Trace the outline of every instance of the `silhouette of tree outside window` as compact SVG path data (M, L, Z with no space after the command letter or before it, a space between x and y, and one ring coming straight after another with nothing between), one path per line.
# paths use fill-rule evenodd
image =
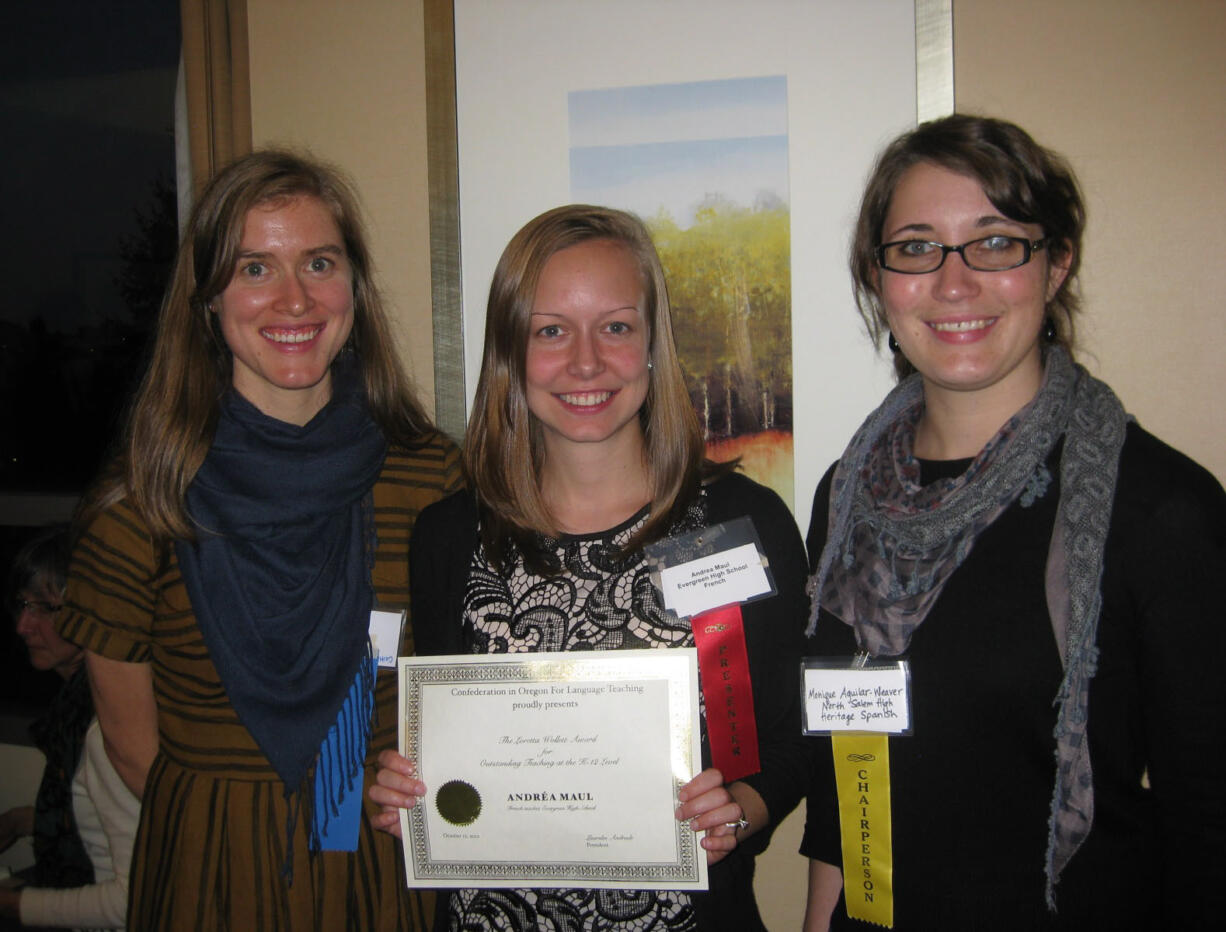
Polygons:
M49 492L78 496L96 474L118 429L126 401L143 368L146 347L177 242L174 135L174 97L180 46L178 0L26 0L5 5L4 28L0 32L0 217L0 438L0 497ZM6 606L0 616L0 709L39 708L60 683L54 673L39 677L30 668ZM0 581L7 576L12 557L33 529L15 526L7 512L0 514Z
M174 170L174 95L179 53L178 4L172 0L129 0L115 4L84 0L43 0L7 5L0 58L0 119L7 140L0 152L5 299L0 304L0 492L80 492L94 476L117 429L124 404L142 368L145 345L168 274L177 239Z

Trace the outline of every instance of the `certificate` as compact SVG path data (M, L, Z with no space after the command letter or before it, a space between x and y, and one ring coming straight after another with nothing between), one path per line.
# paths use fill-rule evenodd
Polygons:
M689 648L640 650L403 658L399 659L400 751L415 762L428 793L401 817L408 884L417 887L579 887L707 890L707 858L694 830L674 818L678 790L701 769L696 650Z

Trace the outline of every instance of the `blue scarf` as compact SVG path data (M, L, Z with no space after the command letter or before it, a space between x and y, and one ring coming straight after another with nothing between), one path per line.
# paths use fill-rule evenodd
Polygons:
M339 363L333 367L333 398L309 423L300 427L266 416L234 390L224 397L213 443L186 496L187 510L198 528L196 540L175 543L184 582L206 644L234 709L284 784L287 797L299 794L331 726L346 722L366 734L373 702L373 675L368 658L368 621L373 599L370 577L375 542L371 490L382 466L388 445L370 415L355 368ZM344 768L351 778L363 766L360 754ZM356 705L345 700L356 683L362 684Z

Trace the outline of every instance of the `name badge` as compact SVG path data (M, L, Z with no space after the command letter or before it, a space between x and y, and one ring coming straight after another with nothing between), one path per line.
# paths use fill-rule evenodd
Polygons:
M405 610L395 611L372 610L370 614L369 632L372 648L372 655L377 659L377 667L395 669L397 665L397 659L403 626L406 615Z
M665 608L682 618L691 617L712 609L731 604L739 604L775 594L776 590L753 523L747 516L660 541L644 549L652 570L652 579L661 593Z
M810 735L826 735L852 732L903 735L911 735L912 729L909 663L905 660L871 660L850 658L808 658L803 661L802 675L804 732Z

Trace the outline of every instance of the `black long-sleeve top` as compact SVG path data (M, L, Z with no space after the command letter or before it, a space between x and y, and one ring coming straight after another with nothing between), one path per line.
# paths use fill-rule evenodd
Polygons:
M805 591L806 571L803 546L792 515L775 493L738 474L726 475L707 486L708 519L712 524L748 515L753 520L774 579L777 595L743 605L744 625L759 741L761 772L743 779L761 795L775 825L794 808L806 789L812 762L807 741L801 737L799 714L799 670L807 605ZM478 539L478 515L472 494L460 492L425 510L417 521L411 551L411 584L417 652L422 655L470 653L461 623L465 589ZM710 891L693 895L698 929L742 932L763 928L753 896L754 857L766 847L771 831L767 826L710 869ZM703 741L704 766L710 766L709 750ZM439 914L444 917L447 909L440 903Z
M1226 581L1226 493L1207 471L1132 423L1123 448L1104 558L1098 669L1090 687L1088 729L1094 788L1094 826L1056 885L1057 914L1047 911L1044 900L1048 820L1054 781L1056 695L1063 673L1046 603L1044 573L1059 495L1058 479L1029 509L1016 502L983 532L916 632L910 646L914 735L889 739L894 848L895 929L1193 929L1221 921L1226 888L1226 700L1218 671L1226 650L1226 616L1219 587ZM829 742L816 739L819 754L801 853L836 865L841 863ZM809 654L846 655L856 650L853 629L823 611ZM826 540L831 472L817 490L807 544L813 566ZM968 461L923 464L923 482L960 473ZM840 901L834 928L871 928L847 918ZM1059 447L1047 462L1053 477L1059 477Z

